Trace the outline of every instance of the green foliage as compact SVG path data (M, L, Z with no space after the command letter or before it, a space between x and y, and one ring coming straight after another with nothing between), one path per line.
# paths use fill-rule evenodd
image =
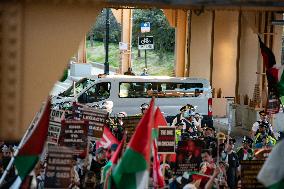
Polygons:
M138 42L138 36L143 36L146 34L141 34L140 24L143 22L150 22L151 26L151 29L149 33L146 33L147 36L154 36L154 50L159 53L158 54L160 59L165 58L162 53L169 51L173 52L174 50L175 38L175 32L174 28L171 28L162 10L158 9L135 9L133 13L133 31L132 29L133 34L132 43L133 46L137 46Z
M147 56L148 72L150 75L162 75L171 76L173 75L174 65L174 53L172 52L167 52L163 53L163 60L160 60L159 56L156 52L152 50L148 50L147 52ZM104 46L103 42L94 41L94 47L90 47L90 41L87 41L87 61L90 62L95 62L103 64L105 56L104 51ZM132 66L133 70L136 75L140 75L143 71L143 69L145 66L144 51L141 51L142 58L137 58L137 49L138 48L134 47L132 49L134 53L133 54L133 59ZM108 46L110 47L109 54L109 62L111 67L115 68L119 68L120 59L120 56L117 44L112 43Z
M96 23L92 26L91 30L88 32L87 39L89 40L91 35L95 36L94 37L94 40L99 41L104 41L105 36L106 20L106 9L103 9L103 11L97 17ZM120 42L121 38L121 27L119 23L117 23L117 22L111 11L109 11L110 13L110 35L110 39L109 39L111 43L116 43Z
M159 9L134 9L133 12L132 44L132 51L133 55L132 57L133 71L140 76L145 66L144 51L141 49L141 57L138 57L138 37L146 34L141 34L140 26L142 22L151 22L151 30L146 36L154 36L154 50L147 50L147 58L149 74L152 75L173 75L174 64L175 28L171 28L163 12ZM96 22L87 35L87 60L90 62L94 62L103 63L105 59L105 51L103 42L105 37L105 27L106 9L104 9L100 15L98 15ZM120 53L118 48L118 44L121 40L121 25L118 23L110 10L110 35L109 56L109 62L111 67L118 68L120 63ZM94 46L91 47L89 39L93 39Z

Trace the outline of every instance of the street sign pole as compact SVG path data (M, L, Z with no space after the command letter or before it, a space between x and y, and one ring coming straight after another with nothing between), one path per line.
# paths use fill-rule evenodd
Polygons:
M145 67L147 70L147 50L145 48ZM145 32L145 36L146 38L146 34Z

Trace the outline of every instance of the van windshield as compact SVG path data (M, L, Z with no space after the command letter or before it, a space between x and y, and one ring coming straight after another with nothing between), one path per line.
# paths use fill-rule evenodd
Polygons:
M110 95L111 85L111 83L109 82L103 82L95 84L94 84L86 91L81 95L78 98L78 102L81 103L90 103L97 102L108 99Z
M170 98L193 97L197 97L203 94L204 90L203 85L202 83L181 83L167 82L169 83L163 82L122 82L119 86L119 97L122 98L150 98L154 96L160 98Z
M75 86L76 94L77 94L85 88L91 84L95 83L93 82L95 81L90 79L84 78L82 79L77 82L76 82ZM59 96L66 97L73 97L74 95L74 89L73 84L72 86L67 89L67 90L60 94L59 95Z

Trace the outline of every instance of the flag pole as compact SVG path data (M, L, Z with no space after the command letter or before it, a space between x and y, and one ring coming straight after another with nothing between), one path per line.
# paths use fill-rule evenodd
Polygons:
M18 147L12 157L11 160L10 160L8 165L4 171L2 176L0 180L0 188L3 184L4 180L12 167L13 164L15 160L15 158L18 154L19 153L19 149L21 148L24 143L26 138L30 132L34 127L36 125L37 125L44 111L42 111L43 109L42 107L40 110L33 119L29 126L29 127L22 138L18 146ZM48 104L46 103L44 107ZM35 119L38 118L37 120Z
M163 172L162 173L164 177L165 174L165 166L166 158L166 154L162 154L163 158Z

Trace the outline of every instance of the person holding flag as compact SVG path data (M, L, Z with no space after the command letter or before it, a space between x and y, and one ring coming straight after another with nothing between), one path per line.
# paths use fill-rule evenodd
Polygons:
M143 189L147 188L148 184L150 163L150 158L152 137L153 117L154 102L154 98L150 101L150 105L148 109L138 124L134 133L120 161L117 165L112 172L112 178L117 189L131 189L135 188L139 189Z

